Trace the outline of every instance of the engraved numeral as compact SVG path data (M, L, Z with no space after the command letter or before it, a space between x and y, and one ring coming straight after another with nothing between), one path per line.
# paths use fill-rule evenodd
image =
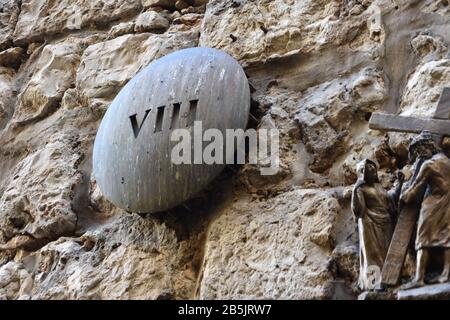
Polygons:
M180 115L181 111L181 102L173 103L173 109L172 107L170 117L166 122L168 122L168 130L174 129L180 127L180 117L186 119L186 127L193 126L195 121L197 118L197 112L198 100L191 100L187 111ZM153 128L154 133L163 131L164 120L168 115L165 114L170 112L165 110L167 110L166 106L160 106L156 108L156 116ZM145 110L145 114L140 124L138 123L137 114L134 114L129 117L134 136L136 138L138 138L140 132L149 114L152 109Z
M132 115L129 117L131 122L132 129L134 134L134 137L137 138L142 127L147 117L151 110L152 109L149 109L145 111L145 113L144 117L142 120L140 125L138 125L137 118L137 114Z
M169 129L173 129L178 128L179 119L181 106L181 103L174 103L173 106L172 116L171 120L171 124Z
M189 109L188 120L186 126L193 126L196 119L196 115L197 111L198 100L191 100L190 103Z
M154 132L158 132L162 131L162 128L164 116L165 106L161 106L157 108L156 121L155 120Z

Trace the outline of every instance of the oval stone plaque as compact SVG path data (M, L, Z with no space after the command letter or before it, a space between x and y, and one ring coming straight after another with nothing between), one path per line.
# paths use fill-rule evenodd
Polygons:
M203 131L212 128L219 129L225 138L225 129L245 129L247 123L250 105L250 93L248 81L242 68L231 56L219 50L208 48L191 48L172 53L153 62L134 76L119 93L108 109L101 123L95 141L93 153L93 172L99 187L105 197L117 206L128 211L143 213L163 211L174 207L192 197L202 189L221 172L225 164L194 164L194 120L196 125L201 121ZM192 164L174 164L171 158L172 150L179 142L171 141L171 135L175 129L185 129L191 133L192 141L191 146ZM209 143L203 143L202 148Z

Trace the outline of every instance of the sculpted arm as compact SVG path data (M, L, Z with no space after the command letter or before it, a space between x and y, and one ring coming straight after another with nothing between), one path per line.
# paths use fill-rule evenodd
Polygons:
M361 186L356 185L353 190L352 195L351 204L351 208L353 213L356 218L360 218L363 216L366 209L366 205L363 192L361 189Z
M410 203L423 192L427 185L430 177L431 171L431 163L427 160L422 166L419 171L419 173L415 179L407 189L402 193L401 200L406 203Z

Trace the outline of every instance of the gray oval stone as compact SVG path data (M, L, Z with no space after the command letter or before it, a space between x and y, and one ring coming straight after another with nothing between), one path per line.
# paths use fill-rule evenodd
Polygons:
M163 211L174 207L194 196L218 175L225 164L174 164L171 160L172 149L178 142L169 141L173 130L184 127L192 133L194 121L202 121L203 130L216 127L225 135L225 129L245 129L250 109L250 93L248 81L243 70L236 60L224 52L209 48L191 48L172 53L153 62L133 77L119 93L108 109L100 125L95 141L93 153L93 172L99 187L104 196L117 206L128 211L143 213ZM192 160L194 157L194 147L192 142Z

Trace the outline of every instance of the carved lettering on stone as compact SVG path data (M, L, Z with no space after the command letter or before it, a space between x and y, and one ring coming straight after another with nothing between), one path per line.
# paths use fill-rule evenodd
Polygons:
M214 128L220 130L225 137L225 129L245 129L248 119L250 104L250 91L248 81L242 68L231 56L219 50L208 48L190 48L170 54L152 63L140 72L122 89L106 112L96 136L93 155L94 175L103 194L116 205L128 211L139 212L160 212L171 208L192 197L207 185L224 168L224 164L202 165L174 164L171 160L171 150L176 143L170 141L171 133L178 128L185 128L193 131L194 121L201 121L203 130Z

